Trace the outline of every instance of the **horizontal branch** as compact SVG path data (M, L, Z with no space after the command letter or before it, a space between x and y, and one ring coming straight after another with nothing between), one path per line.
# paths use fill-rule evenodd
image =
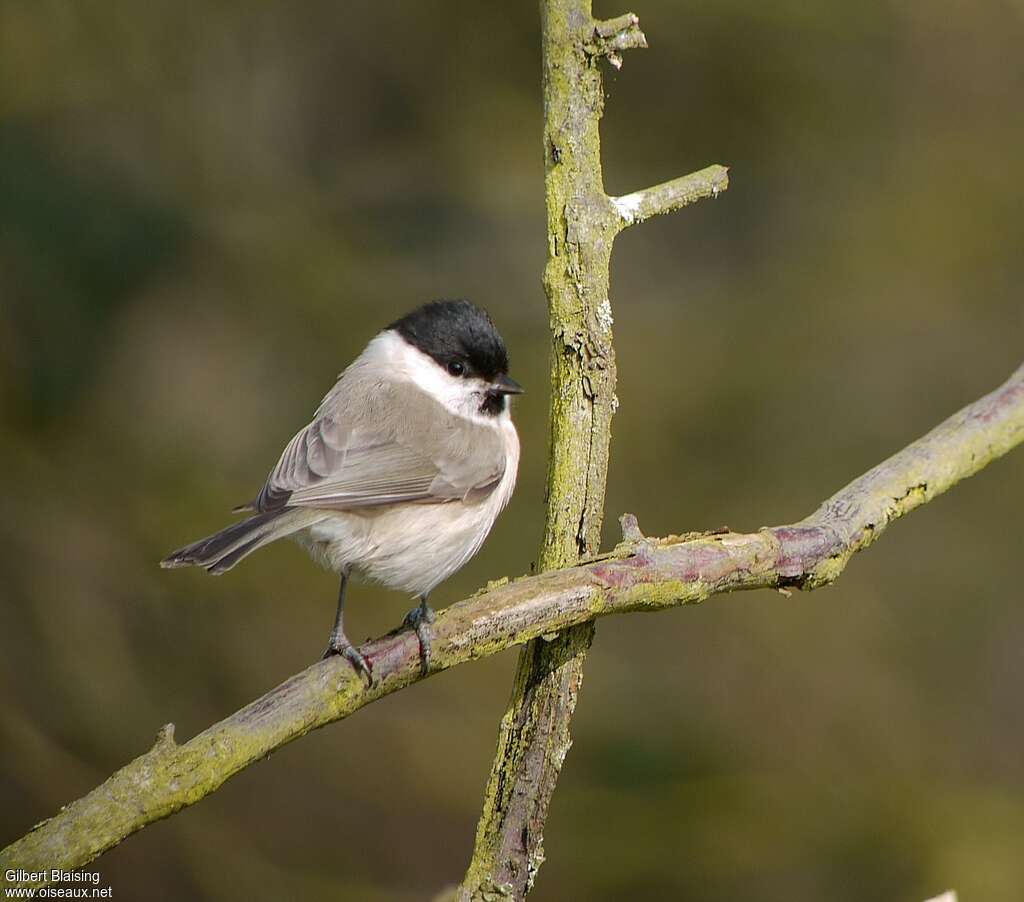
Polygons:
M643 222L652 216L672 212L704 198L715 197L729 187L728 167L715 164L698 171L649 188L618 197L609 198L619 217L620 229Z
M728 532L650 539L641 536L633 521L626 520L625 539L613 552L578 566L496 585L439 613L433 628L432 674L608 614L657 609L703 600L715 594L753 588L816 588L835 580L853 554L876 541L890 523L974 473L1024 440L1024 365L1003 386L964 409L827 500L815 513L798 523L745 534ZM420 680L419 647L415 633L401 632L365 643L360 649L382 679L369 688L340 657L317 663L183 745L176 745L171 724L162 729L153 748L0 853L0 885L41 885L31 872L81 867L137 830L200 800L242 769L310 731L346 717L367 704ZM30 872L24 879L6 880L9 868Z

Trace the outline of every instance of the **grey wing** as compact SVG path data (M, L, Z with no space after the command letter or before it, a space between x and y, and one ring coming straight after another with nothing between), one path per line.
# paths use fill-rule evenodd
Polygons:
M448 414L439 404L413 390L389 390L386 399L388 409L362 419L393 424L388 428L366 424L352 426L340 418L329 396L315 420L293 437L252 506L259 512L294 506L340 510L378 506L402 502L439 503L489 494L505 471L505 454L494 431Z

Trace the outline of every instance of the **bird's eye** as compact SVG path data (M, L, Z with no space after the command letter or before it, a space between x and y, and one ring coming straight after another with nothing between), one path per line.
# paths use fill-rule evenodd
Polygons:
M448 363L447 370L451 376L460 377L465 374L465 366L461 361L455 360Z

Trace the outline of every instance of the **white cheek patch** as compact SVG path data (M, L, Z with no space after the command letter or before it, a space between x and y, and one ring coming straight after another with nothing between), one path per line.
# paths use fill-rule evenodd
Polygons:
M453 376L426 354L409 344L396 333L387 331L376 337L372 343L379 344L379 352L388 359L394 372L403 376L441 404L451 413L464 418L485 420L490 419L479 413L487 387L483 380L475 377L469 378Z

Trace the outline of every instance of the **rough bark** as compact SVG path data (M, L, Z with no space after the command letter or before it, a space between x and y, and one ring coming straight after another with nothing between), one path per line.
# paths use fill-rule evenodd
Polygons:
M600 62L605 59L620 69L624 50L648 46L636 16L631 12L606 21L593 19L590 0L541 0L545 181L548 251L543 279L552 341L550 435L546 525L539 561L541 571L564 567L596 552L600 542L616 382L609 283L610 259L616 235L624 228L649 217L719 193L729 184L725 167L716 166L622 198L609 198L603 184L599 130L604 98ZM496 754L486 790L472 858L458 895L464 899L504 894L520 899L528 893L543 858L543 827L554 788L571 742L569 724L576 705L586 653L594 638L594 625L589 622L562 633L549 643L531 643L520 654L511 697L500 725Z
M725 532L653 539L642 537L633 519L624 518L624 541L612 552L576 566L498 584L439 613L434 626L432 674L539 638L543 644L568 628L584 626L600 616L633 611L651 611L703 600L716 594L752 588L814 589L836 580L852 555L876 541L893 521L932 499L1024 441L1024 365L1001 387L954 415L931 432L836 493L802 522L745 533ZM181 746L175 743L172 724L163 727L153 748L118 771L99 787L69 805L0 852L0 887L39 885L47 881L6 872L80 868L139 829L202 799L236 773L310 731L350 715L367 704L421 680L418 639L407 631L368 642L360 648L382 679L371 688L339 657L317 663Z

